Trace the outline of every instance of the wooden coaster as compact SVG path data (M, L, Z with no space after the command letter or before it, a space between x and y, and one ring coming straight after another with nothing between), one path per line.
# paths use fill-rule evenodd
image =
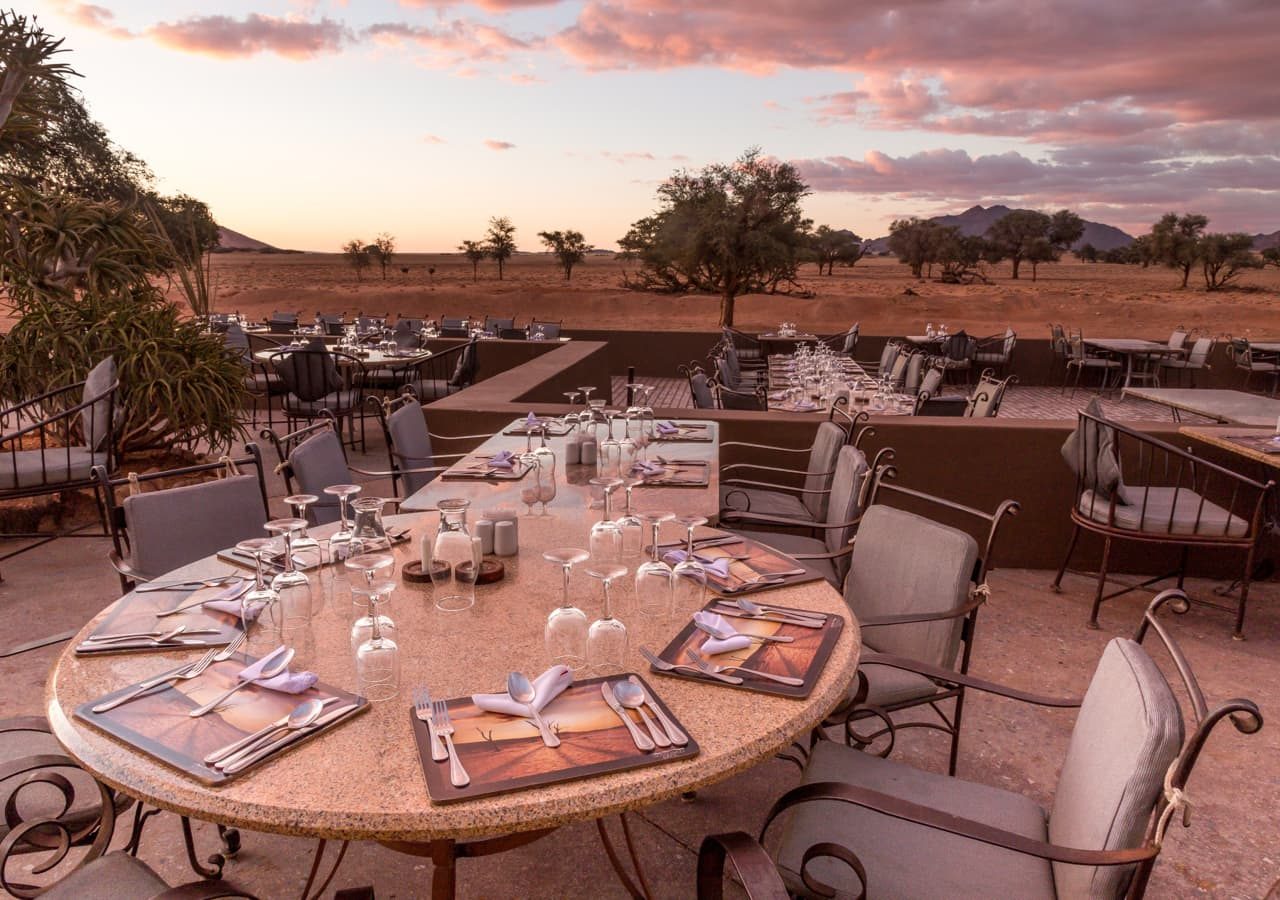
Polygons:
M493 583L502 580L505 575L505 568L502 562L491 559L482 559L479 574L476 583L481 585ZM470 571L471 566L464 564L460 568L465 568L466 571Z
M489 559L482 560L477 584L488 584L502 580L505 575L505 567L501 562ZM408 583L418 583L422 584L431 583L432 579L431 574L425 573L420 561L412 561L405 564L401 569L403 580ZM442 562L437 562L433 567L433 572L438 574L446 572L449 568L447 564ZM464 564L467 571L472 567Z

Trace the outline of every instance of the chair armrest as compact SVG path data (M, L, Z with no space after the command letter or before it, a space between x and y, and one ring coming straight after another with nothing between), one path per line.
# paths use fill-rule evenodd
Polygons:
M483 441L488 440L494 437L493 433L486 434L466 435L443 435L429 432L430 437L434 440L445 440L449 441L470 440L479 440Z
M740 513L732 510L722 512L721 521L730 518L763 523L798 527L816 530L828 530L849 528L860 524L861 516L848 521L830 524L822 522L784 516L769 516L762 514Z
M735 441L721 442L720 447L722 451L726 448L731 447L744 447L788 453L811 453L811 447L795 448L790 448L773 445L766 445L747 442Z
M722 900L725 862L729 863L751 900L788 900L789 895L772 859L760 844L742 831L705 837L699 850L697 865L697 897L701 900Z
M891 654L865 653L860 656L859 664L877 664L914 672L930 678L1032 704L1057 708L1078 708L1082 702L1082 698L1056 698L1015 689L946 668L936 666L916 660Z
M51 734L51 728L46 718L42 716L18 716L4 719L0 719L0 733L27 731Z
M253 900L254 895L238 888L227 882L221 880L192 882L168 889L156 895L152 900L216 900L216 898L245 898Z
M986 596L979 595L963 605L950 610L935 612L894 615L871 617L865 619L859 618L859 627L865 627L907 624L942 620L961 617L978 608L985 602Z
M395 472L390 471L368 470L363 469L352 466L347 466L351 471L363 475L375 477L391 477L394 475L398 475L422 473L440 473L446 471L449 467L442 466L430 467L411 468L401 469Z
M786 554L795 560L822 559L833 560L848 555L852 553L852 541L838 550L822 553L813 553L809 554L795 553Z
M108 560L113 569L119 574L136 583L144 583L153 580L135 569L114 550L108 552Z
M769 482L765 482L738 478L722 480L722 485L746 486L751 487L759 487L781 492L800 494L829 494L831 489L810 489Z
M817 782L795 788L783 795L774 805L765 821L762 836L776 817L785 810L804 803L816 801L833 801L847 803L919 825L1038 858L1074 865L1091 866L1111 866L1130 865L1154 858L1160 851L1160 847L1150 846L1119 850L1095 850L1065 847L1041 841L970 819L954 815L867 788L838 782Z
M750 463L733 463L725 466L722 466L720 470L722 474L733 469L742 468L747 468L765 471L804 476L812 475L834 475L834 470L818 473L810 473L806 470L801 470Z

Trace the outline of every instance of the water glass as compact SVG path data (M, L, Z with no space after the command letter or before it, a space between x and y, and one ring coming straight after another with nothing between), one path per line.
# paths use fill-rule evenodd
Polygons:
M549 614L544 630L544 639L548 655L552 664L563 664L574 670L581 670L586 664L589 625L586 614L571 603L570 596L570 576L573 565L586 561L590 555L587 550L576 548L561 548L543 552L544 559L561 566L563 590L560 605Z
M594 673L602 675L615 674L624 670L628 646L627 627L619 620L613 617L611 601L611 587L614 580L626 574L626 566L612 566L593 563L586 569L587 574L600 580L602 585L602 617L591 624L588 632L587 665Z

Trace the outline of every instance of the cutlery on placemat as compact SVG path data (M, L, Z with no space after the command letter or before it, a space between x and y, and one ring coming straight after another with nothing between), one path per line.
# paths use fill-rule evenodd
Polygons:
M414 695L415 716L427 725L431 749L431 754L433 761L440 762L445 761L448 755L443 743L435 730L431 714L432 704L428 688L424 685L415 690Z
M243 580L241 576L230 574L202 580L191 580L179 582L159 583L146 583L135 587L134 591L138 593L158 591L174 591L188 589L197 589L205 587L218 587L229 584L233 581Z
M637 676L633 674L628 677L628 681L640 689L644 694L646 702L657 718L673 745L683 747L689 743L689 738L655 700L651 693Z
M190 711L189 716L194 718L205 715L238 691L257 681L268 679L280 674L286 670L295 653L293 649L282 646L267 657L263 663L263 667L256 677L247 679L238 678L237 683L212 701Z
M746 612L738 607L726 604L716 604L711 607L711 611L724 616L749 620L755 620L786 624L807 628L820 629L825 626L825 622L819 620L768 613L755 614Z
M747 614L756 614L765 615L774 614L786 616L791 618L804 619L824 624L827 622L828 617L824 614L792 609L793 608L762 604L758 604L746 598L741 598L731 602Z
M190 630L184 625L161 631L111 634L112 635L91 636L85 639L84 644L101 644L135 640L150 640L154 643L160 644L168 642L180 635L188 636L204 634L221 634L221 629L198 629Z
M309 727L323 714L325 706L329 703L339 701L338 696L328 698L313 698L298 705L288 716L284 717L272 726L262 730L254 740L245 742L241 748L224 755L215 763L215 767L224 770L236 765L241 761L274 743L287 738L290 734Z
M157 618L162 618L177 614L202 605L207 602L224 602L238 599L252 588L254 582L248 581L242 581L213 596L183 604L175 608L155 613Z
M618 681L612 688L617 699L626 709L636 709L651 739L657 748L668 748L673 745L670 739L663 730L657 727L644 708L646 699L645 692L637 686L628 681Z
M291 731L263 748L231 765L226 766L222 771L226 774L234 774L247 768L297 742L312 733L339 719L358 708L358 704L350 704L333 710L319 718L310 725L295 731Z
M743 683L743 678L734 676L704 672L694 666L668 662L654 654L646 648L640 647L639 652L653 667L661 671L686 671L730 684L739 685Z
M202 657L194 663L176 672L144 681L131 691L119 697L92 707L92 713L103 713L132 700L151 689L162 684L170 684L180 680L186 680L199 676L213 661L218 652L218 648L212 648Z
M438 700L432 702L432 720L435 731L442 737L446 746L450 767L450 782L455 787L466 787L470 782L470 778L458 757L452 738L454 731L446 701Z
M536 691L525 675L519 672L512 672L508 674L507 690L512 700L525 706L533 723L538 729L541 738L545 746L552 748L560 746L561 742L558 736L552 732L538 710L533 706L533 702L536 697Z
M755 676L787 685L796 686L803 686L803 679L787 676L778 675L741 666L731 665L719 665L711 662L691 648L687 648L685 656L700 670L706 674L713 675L721 674L730 670L747 673Z
M637 748L644 752L649 752L655 750L655 744L648 736L639 731L635 724L617 699L608 680L601 681L601 692L605 701L624 723L628 730Z
M694 549L706 548L741 543L746 543L742 538L731 535L694 539ZM686 540L658 544L659 549L668 549L672 548L683 549L688 545Z
M335 701L339 698L333 697L321 699L314 698L303 701L288 714L247 736L213 751L204 757L205 764L217 763L221 760L231 761L229 758L251 748L280 729L287 727L294 727L291 722L306 719L303 725L308 724L316 718L325 705Z
M764 643L790 643L794 641L794 637L790 636L768 635L759 635L742 632L738 632L731 628L719 628L705 622L694 620L695 628L719 640L727 640L738 635L745 637L753 641Z

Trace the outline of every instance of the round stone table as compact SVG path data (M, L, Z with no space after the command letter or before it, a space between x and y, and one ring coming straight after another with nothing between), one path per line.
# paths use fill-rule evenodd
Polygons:
M435 896L452 894L454 857L462 855L463 841L541 831L643 807L727 778L773 756L821 720L841 701L856 672L860 648L859 629L838 592L822 581L769 591L767 602L840 615L846 624L823 673L808 699L792 699L653 674L635 649L637 641L659 651L694 610L675 610L670 620L649 630L631 611L633 588L616 591L617 615L633 630L626 668L642 674L699 744L700 754L689 759L437 807L429 799L410 720L413 687L425 683L435 699L502 690L511 669L535 675L548 667L542 624L562 594L559 568L541 558L543 548L586 545L589 525L598 512L552 509L550 515L519 518L521 555L505 559L505 580L478 588L476 606L464 613L445 613L433 607L430 585L400 584L387 611L396 623L403 664L400 696L220 787L208 787L71 717L82 702L197 658L198 650L77 657L72 649L107 611L89 623L58 660L47 682L46 706L53 733L71 756L102 781L141 801L196 819L258 831L327 839L374 840L436 860ZM289 635L297 669L310 668L329 684L354 691L356 678L348 631L357 614L344 573L329 567L314 574L314 614L309 624ZM421 533L435 534L437 514L389 517L388 521L412 527L409 544L397 547L398 566L417 557ZM575 569L572 580L575 603L593 619L600 614L600 583ZM165 580L224 573L233 566L214 557L172 572ZM663 541L677 539L677 527L664 527ZM321 538L333 527L312 530Z

